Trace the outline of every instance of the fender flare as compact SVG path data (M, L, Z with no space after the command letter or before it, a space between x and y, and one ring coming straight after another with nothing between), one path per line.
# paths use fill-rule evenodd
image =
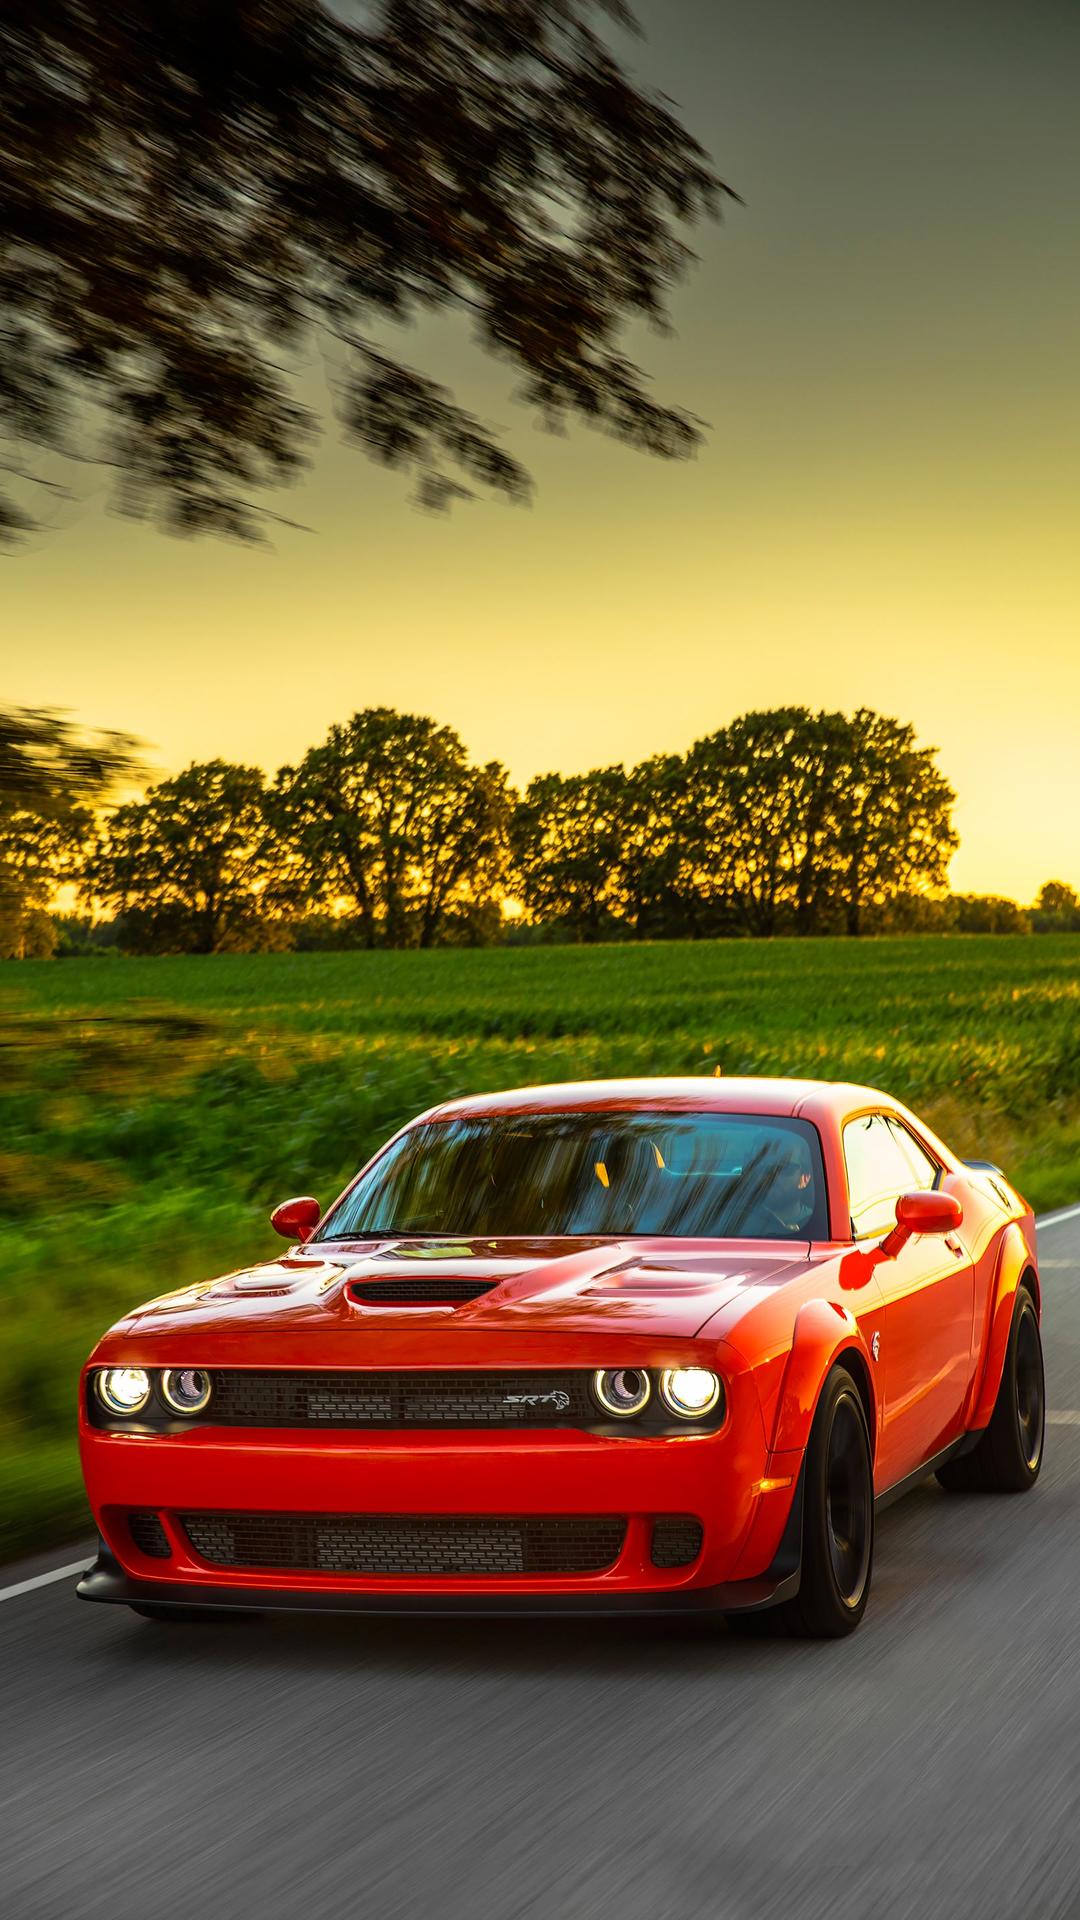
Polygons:
M1029 1275L1035 1277L1034 1258L1018 1223L1014 1221L1006 1229L1002 1241L990 1304L983 1332L981 1374L977 1369L971 1414L966 1423L969 1430L980 1431L989 1425L997 1398L1004 1369L1017 1295L1023 1280ZM1041 1319L1041 1301L1036 1278L1034 1292L1036 1310Z
M778 1398L778 1411L769 1451L773 1454L805 1451L823 1383L841 1353L854 1349L862 1360L869 1397L869 1423L872 1455L876 1450L878 1419L873 1369L869 1350L855 1318L847 1308L820 1298L805 1302L797 1314L790 1353Z

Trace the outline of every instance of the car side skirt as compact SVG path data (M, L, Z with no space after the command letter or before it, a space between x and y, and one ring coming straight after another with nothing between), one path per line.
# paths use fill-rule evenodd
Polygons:
M889 1488L884 1490L875 1497L875 1512L880 1513L923 1482L948 1462L972 1451L982 1437L984 1429L975 1429L967 1431L955 1441Z

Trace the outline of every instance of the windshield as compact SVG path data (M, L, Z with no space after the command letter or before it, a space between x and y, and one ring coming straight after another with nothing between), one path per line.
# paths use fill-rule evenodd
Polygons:
M469 1238L624 1235L720 1238L827 1238L824 1174L817 1134L809 1124L792 1119L709 1113L687 1115L637 1111L630 1113L548 1113L427 1121L410 1129L378 1159L328 1217L318 1239L404 1234Z

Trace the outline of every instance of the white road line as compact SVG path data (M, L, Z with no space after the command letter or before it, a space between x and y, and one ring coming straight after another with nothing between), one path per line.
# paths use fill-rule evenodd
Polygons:
M1073 1426L1080 1427L1080 1411L1068 1410L1070 1411L1050 1412L1045 1415L1047 1424L1062 1426Z
M1070 1220L1080 1218L1080 1205L1076 1205L1036 1219L1036 1226L1039 1231L1064 1223Z
M0 1588L0 1603L83 1572L93 1563L82 1559L79 1563L72 1563L4 1588Z

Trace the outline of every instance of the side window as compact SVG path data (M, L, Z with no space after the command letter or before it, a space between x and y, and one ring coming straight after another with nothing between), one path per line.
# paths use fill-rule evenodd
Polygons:
M917 1141L902 1122L893 1116L889 1116L888 1123L900 1151L911 1171L906 1190L931 1189L935 1186L939 1173L939 1168Z
M860 1116L848 1122L844 1130L844 1150L847 1169L853 1236L859 1238L886 1233L895 1223L895 1203L902 1192L933 1187L938 1169L901 1124L883 1113Z

